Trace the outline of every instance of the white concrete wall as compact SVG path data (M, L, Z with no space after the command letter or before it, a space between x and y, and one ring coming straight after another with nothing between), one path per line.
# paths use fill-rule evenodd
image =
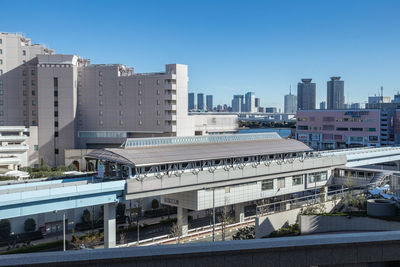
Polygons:
M355 231L387 231L400 230L400 222L382 220L373 218L351 216L353 217L343 216L329 216L307 215L302 215L300 218L300 228L301 234L308 234L323 233L332 232Z
M286 226L294 224L298 222L299 215L304 208L299 208L290 210L287 211L279 212L272 214L261 216L256 217L255 226L255 230L256 238L260 238L268 236L274 231ZM326 212L330 212L335 206L334 201L329 201L324 203Z

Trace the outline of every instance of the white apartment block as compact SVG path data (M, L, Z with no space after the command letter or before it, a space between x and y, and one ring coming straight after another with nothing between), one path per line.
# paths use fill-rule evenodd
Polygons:
M0 33L0 125L29 127L38 126L37 138L38 146L36 165L42 159L47 166L66 165L65 150L78 149L84 150L95 148L120 146L128 137L188 136L215 133L231 133L237 130L237 115L203 115L206 117L188 115L188 66L179 64L166 64L164 72L137 74L133 69L120 64L107 65L103 64L90 64L90 61L75 55L60 55L42 45L31 44L31 41L18 34Z

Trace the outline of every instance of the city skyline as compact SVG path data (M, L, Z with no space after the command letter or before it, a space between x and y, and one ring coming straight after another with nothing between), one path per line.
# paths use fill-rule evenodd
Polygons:
M91 58L93 63L120 63L136 67L136 72L147 72L162 69L165 62L188 64L190 77L189 92L200 88L206 94L214 94L214 104L229 103L231 95L245 87L254 92L262 99L269 100L260 105L283 107L282 97L303 77L311 77L316 82L317 94L317 103L326 99L326 79L332 76L341 76L346 82L346 102L365 102L366 97L379 92L380 85L385 88L385 95L392 95L400 86L397 63L400 58L395 45L400 38L396 30L399 20L396 15L399 5L397 1L374 2L370 1L341 1L330 4L313 1L302 3L291 1L287 3L266 3L255 1L243 7L240 2L232 1L227 5L223 2L184 3L179 1L172 4L154 1L149 3L140 2L109 6L100 4L96 6L74 2L55 13L49 13L39 7L49 4L44 0L38 5L22 0L23 8L17 21L10 12L18 8L14 2L3 2L2 7L4 14L0 19L1 31L12 32L22 32L36 43L43 43L50 47L57 47L56 53L81 55L85 58ZM38 17L44 17L45 11L47 19L28 23L29 14L33 13ZM47 22L68 15L69 20L52 25ZM83 19L73 10L77 7L81 12L93 14ZM164 15L173 10L181 16L164 19ZM112 18L106 23L95 14L106 14ZM170 31L159 30L161 24ZM58 30L65 25L71 30ZM325 17L326 10L330 11L330 17ZM237 20L238 15L244 16L242 20ZM204 15L208 18L205 22L201 19ZM91 26L94 19L97 26ZM132 29L132 35L125 29ZM130 18L133 11L136 15Z

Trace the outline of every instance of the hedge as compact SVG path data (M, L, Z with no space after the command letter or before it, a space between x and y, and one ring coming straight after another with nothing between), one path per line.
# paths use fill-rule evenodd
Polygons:
M23 247L17 249L11 250L4 252L0 253L2 255L11 254L28 253L39 252L45 250L51 249L59 247L62 247L63 243L63 240L57 240L59 241L55 241L47 243L43 243L31 246Z

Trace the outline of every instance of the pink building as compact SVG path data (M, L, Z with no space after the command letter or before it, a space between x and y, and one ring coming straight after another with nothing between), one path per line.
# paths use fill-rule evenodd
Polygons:
M301 141L316 149L332 149L367 146L380 146L381 116L381 110L377 109L358 109L354 110L303 110L297 111L296 139Z

